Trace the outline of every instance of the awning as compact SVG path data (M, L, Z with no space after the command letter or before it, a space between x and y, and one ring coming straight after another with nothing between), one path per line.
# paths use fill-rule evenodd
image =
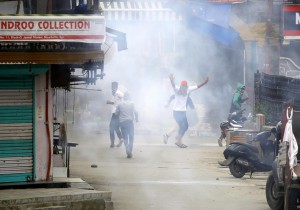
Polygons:
M105 41L102 45L101 48L103 51L105 55L105 63L111 62L110 61L116 52L119 51L126 50L127 48L127 44L126 33L107 27L106 28L106 37Z
M165 8L163 7L163 3L158 1L139 1L141 2L133 1L119 1L117 2L113 1L108 2L100 2L100 6L104 13L105 19L108 21L178 21L182 20L182 17L171 9Z

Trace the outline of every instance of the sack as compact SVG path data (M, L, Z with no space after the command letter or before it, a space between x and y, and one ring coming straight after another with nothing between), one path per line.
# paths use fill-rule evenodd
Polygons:
M288 107L287 110L287 121L285 129L283 138L283 142L288 142L289 144L288 154L289 160L289 164L292 171L293 173L293 167L297 165L297 156L296 158L298 151L298 145L292 129L292 122L293 112L293 108ZM288 110L291 109L291 114L292 115L288 116Z

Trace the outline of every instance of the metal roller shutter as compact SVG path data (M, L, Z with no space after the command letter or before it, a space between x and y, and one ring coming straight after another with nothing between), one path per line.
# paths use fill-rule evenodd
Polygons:
M106 21L164 21L182 21L182 16L178 14L169 8L165 8L162 1L126 1L100 1L100 8L103 10Z
M0 183L9 182L24 182L33 180L33 156L34 152L33 135L33 92L33 77L8 78L6 77L0 76Z

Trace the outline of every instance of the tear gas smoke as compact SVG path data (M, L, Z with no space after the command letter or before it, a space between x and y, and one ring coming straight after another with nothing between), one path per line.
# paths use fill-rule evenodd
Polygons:
M189 85L202 83L207 76L210 78L209 83L205 86L191 93L191 98L202 113L198 113L198 118L200 123L210 123L216 127L223 120L227 118L232 94L235 89L236 83L240 81L242 74L237 72L242 71L242 58L236 51L229 49L225 49L219 46L207 37L197 34L183 26L178 26L172 30L158 27L153 23L153 27L149 24L134 26L123 26L121 30L127 34L128 50L114 53L109 62L105 66L105 71L106 75L104 80L98 80L95 88L104 90L100 93L76 90L76 94L78 99L76 106L87 109L94 110L91 116L99 116L104 121L108 122L110 118L110 107L104 103L111 98L111 81L118 81L122 89L127 89L130 93L139 113L140 119L139 128L154 132L163 133L163 131L173 124L172 109L164 107L168 99L173 93L168 76L172 72L175 77L175 83L179 85L181 80L187 80ZM176 47L172 46L165 46L169 36L173 36ZM153 33L158 35L153 37ZM166 39L161 39L164 35ZM166 47L170 47L168 52Z
M103 80L98 80L95 89L101 89L101 92L92 92L76 90L76 107L92 110L91 116L98 116L101 120L103 125L108 124L110 117L110 107L104 102L111 98L111 81L118 81L121 86L126 88L130 93L139 113L140 121L138 128L148 130L152 132L162 133L172 125L174 121L172 114L172 109L164 107L168 99L173 93L168 76L172 72L175 76L175 83L179 84L181 80L187 80L189 85L192 84L202 83L207 76L209 77L209 83L203 87L191 93L191 97L196 106L199 123L199 129L201 132L201 123L209 123L215 130L216 135L219 131L219 123L227 118L231 101L232 95L236 88L237 83L243 82L243 67L244 63L243 56L243 50L232 47L219 44L206 35L198 32L187 26L184 21L168 22L160 22L151 21L147 22L137 22L133 23L117 22L108 26L126 33L128 50L117 52L112 48L107 58L104 69L106 74ZM107 126L103 126L103 129L108 130Z

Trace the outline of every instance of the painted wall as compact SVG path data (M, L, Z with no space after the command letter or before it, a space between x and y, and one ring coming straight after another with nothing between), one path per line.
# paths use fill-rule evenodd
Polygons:
M48 102L49 106L48 107L48 113L49 119L48 121L50 129L50 148L49 145L49 141L47 137L46 110L46 89L47 91L46 82L46 74L35 76L35 104L36 108L35 119L35 132L36 158L35 156L36 166L35 170L36 172L36 181L43 181L47 180L47 172L49 164L49 153L51 156L50 161L50 180L52 180L52 162L53 154L52 156L53 140L53 117L52 110L53 98L52 100L53 93L50 87L50 78L49 76L48 98L49 96ZM49 148L51 149L50 153L49 152Z

